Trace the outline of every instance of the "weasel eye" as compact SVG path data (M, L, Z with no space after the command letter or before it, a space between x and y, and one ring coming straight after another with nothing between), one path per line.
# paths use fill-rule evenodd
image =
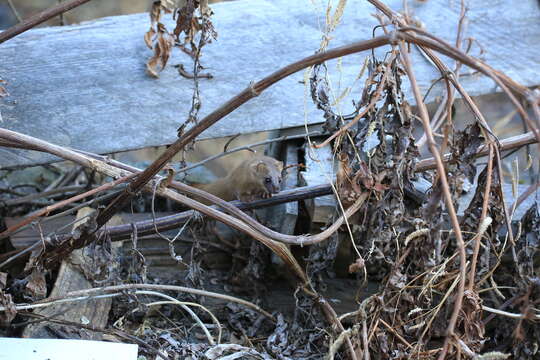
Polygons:
M272 179L270 177L266 177L265 179L265 183L271 183L272 181Z

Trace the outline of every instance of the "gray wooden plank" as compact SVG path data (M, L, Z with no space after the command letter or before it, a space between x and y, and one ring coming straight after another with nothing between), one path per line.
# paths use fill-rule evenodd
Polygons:
M335 173L334 169L335 165L334 157L331 146L327 146L320 148L311 149L306 143L305 148L305 157L304 161L305 169L300 172L300 182L302 186L311 186L330 183L335 181ZM326 223L332 219L336 209L336 203L334 195L328 195L310 199L305 199L305 204L311 219L312 223Z
M289 234L293 234L294 232L298 215L298 202L289 202L287 203L275 206L269 209L269 214L268 219L272 228L277 229L280 233ZM288 190L298 187L298 167L294 165L299 164L298 157L298 145L294 142L287 142L283 144L284 146L284 158L283 160L284 166L294 166L285 170L286 173L283 179L282 190Z
M112 304L112 298L107 299L93 299L81 302L54 304L48 307L38 309L34 312L46 317L52 317L77 323L87 321L89 325L98 328L102 328L106 326L110 309ZM53 289L50 294L51 298L61 297L72 291L85 290L93 287L93 282L87 278L81 267L86 261L89 271L96 271L95 262L91 261L89 256L84 254L84 249L76 249L67 258L62 261ZM49 329L74 331L71 335L75 338L94 340L101 340L102 334L98 332L89 332L82 329L77 330L57 324L50 324L46 322L36 322L28 325L24 330L22 336L26 338L49 338L55 335ZM82 219L96 210L87 207L79 210L76 218ZM116 214L107 224L112 225L119 225L123 220ZM120 243L112 244L113 257L118 254ZM75 228L87 221L83 221L75 225Z
M156 81L145 74L145 62L151 54L143 42L143 35L150 25L147 13L101 19L73 26L34 29L2 44L0 48L0 76L7 81L6 87L12 96L0 100L1 126L58 144L100 153L107 153L167 144L175 140L177 127L186 117L191 101L192 81L179 77L173 67L169 66ZM321 39L320 24L324 19L324 9L319 3L308 0L240 0L212 5L215 13L213 21L219 34L218 41L206 47L203 63L216 78L200 81L203 104L201 115L207 114L248 85L275 70L312 53L318 48ZM536 0L525 0L518 3L505 1L470 0L468 36L473 36L486 50L484 57L487 62L528 87L540 84L539 58L540 14ZM300 72L284 80L245 105L202 134L203 139L303 125L306 118L309 123L320 123L323 119L306 98ZM428 2L411 1L408 7L428 30L450 42L454 41L456 25L459 17L459 1L433 0ZM375 9L364 0L349 0L342 23L333 35L332 47L371 37L371 32L376 22L371 16ZM338 72L336 62L329 63L336 95L352 84L367 53L346 57ZM35 164L51 160L49 156L3 148L0 153L0 167ZM438 76L425 59L416 53L413 59L420 87L425 91ZM493 82L483 77L469 76L461 81L473 96L497 91ZM176 49L169 64L183 63L189 68L192 60ZM387 4L397 10L402 8L402 0L388 0ZM173 29L172 18L165 16L168 29ZM348 99L342 105L344 113L351 104ZM442 88L436 88L431 95L438 96ZM353 95L359 92L360 80ZM306 102L308 115L303 114Z

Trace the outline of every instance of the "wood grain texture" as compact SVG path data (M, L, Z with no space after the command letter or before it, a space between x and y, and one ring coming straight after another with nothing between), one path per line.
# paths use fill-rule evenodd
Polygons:
M103 329L107 324L108 316L112 303L112 298L105 299L91 299L86 301L56 304L44 308L36 309L35 313L45 316L77 323L81 323ZM94 284L85 275L81 268L82 263L93 264L92 260L83 254L84 249L77 249L70 254L68 258L62 261L53 289L50 296L54 298L62 296L69 292L91 288ZM67 326L49 323L47 321L29 324L25 329L22 336L26 338L55 338L69 334L69 338L77 338L91 340L101 340L101 332L91 332ZM88 208L81 208L76 215L79 220L95 210ZM109 225L119 224L122 220L118 215L110 220ZM119 244L112 245L113 254L117 257Z

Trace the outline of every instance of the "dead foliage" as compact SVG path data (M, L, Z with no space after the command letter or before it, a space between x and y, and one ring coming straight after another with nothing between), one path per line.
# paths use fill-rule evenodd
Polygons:
M150 19L151 23L150 28L144 36L144 40L147 46L154 52L153 56L149 59L146 65L147 73L151 76L157 78L159 74L166 66L171 55L174 46L176 45L193 58L199 58L202 47L217 37L217 34L210 20L211 15L213 14L211 9L208 5L208 1L187 0L181 2L177 8L172 1L153 1L150 13ZM171 34L168 30L162 20L162 16L168 13L173 13L176 20L176 26ZM199 35L199 42L196 44L196 36ZM188 43L190 45L190 49L185 48Z
M79 164L66 172L51 166L52 180L11 187L7 175L0 179L3 191L2 215L24 217L0 232L0 291L0 331L14 337L26 321L48 322L140 345L142 354L153 358L228 359L371 359L538 359L540 283L539 277L540 216L536 202L519 222L511 220L515 207L505 199L505 180L517 187L519 170L509 175L504 162L503 146L459 82L459 67L464 64L494 79L512 100L530 131L538 138L538 95L464 52L415 26L408 13L397 14L377 0L369 0L377 7L382 35L335 50L325 51L345 9L345 1L339 1L334 11L327 10L325 35L318 53L252 84L221 108L198 120L198 112L202 105L198 88L201 48L217 37L210 19L212 13L206 1L185 0L175 5L155 0L151 13L151 27L143 39L154 54L147 64L147 71L156 78L166 65L176 44L192 56L194 91L192 107L174 143L144 171L98 155L79 152L0 129L0 145L50 152ZM335 218L317 234L305 235L313 229L305 213L294 234L281 234L265 225L264 218L176 181L169 160L190 144L200 133L280 79L308 67L307 84L312 100L324 118L325 138L313 147L332 146L338 165L334 190L339 203ZM385 55L369 54L357 98L351 99L353 112L343 115L338 108L325 61L386 45ZM441 101L437 126L430 119L416 81L408 50L413 46L420 48L440 72L448 92ZM60 303L115 298L107 327L38 314L37 308ZM71 263L93 287L51 298L52 279L59 263ZM47 222L83 206L100 204L97 212L87 217L83 224L61 234L62 227L44 232ZM174 270L172 278L161 272L150 274L146 241L164 242ZM466 126L458 131L453 121L454 92L458 90L473 114ZM105 225L116 212L136 209L152 219L113 226ZM8 239L33 226L40 240L26 247L14 249ZM327 296L330 287L338 282L333 266L343 264L350 277L339 297ZM172 203L196 210L171 217L157 215L157 211L172 210ZM171 34L162 23L162 14L173 10L177 25ZM356 297L350 312L338 313L335 306L349 295ZM213 222L202 220L204 215L239 230L231 236ZM406 101L403 83L408 82L415 97L415 108ZM113 251L113 240L127 240L122 256ZM291 308L285 309L275 301L283 288ZM452 70L438 58L442 53L457 62ZM434 159L422 159L420 143L425 143ZM465 193L472 192L472 199L461 213ZM504 150L525 145L520 141L506 143ZM73 250L83 248L80 260L72 261ZM202 198L220 207L208 207L192 198ZM537 119L530 117L521 103L527 102ZM460 36L466 9L465 5L457 31ZM526 197L537 189L534 183ZM488 157L480 164L479 155ZM368 292L370 282L377 285Z
M147 46L154 51L154 55L149 59L146 65L147 72L150 76L159 77L159 72L164 69L169 59L174 43L173 36L167 31L166 27L161 21L162 12L171 12L159 1L154 1L150 12L151 24L150 28L143 38Z

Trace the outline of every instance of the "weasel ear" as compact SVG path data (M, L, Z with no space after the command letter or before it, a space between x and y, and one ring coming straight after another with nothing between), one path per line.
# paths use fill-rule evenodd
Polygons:
M255 172L260 172L264 171L266 165L265 165L264 161L258 161L251 164L251 169Z

